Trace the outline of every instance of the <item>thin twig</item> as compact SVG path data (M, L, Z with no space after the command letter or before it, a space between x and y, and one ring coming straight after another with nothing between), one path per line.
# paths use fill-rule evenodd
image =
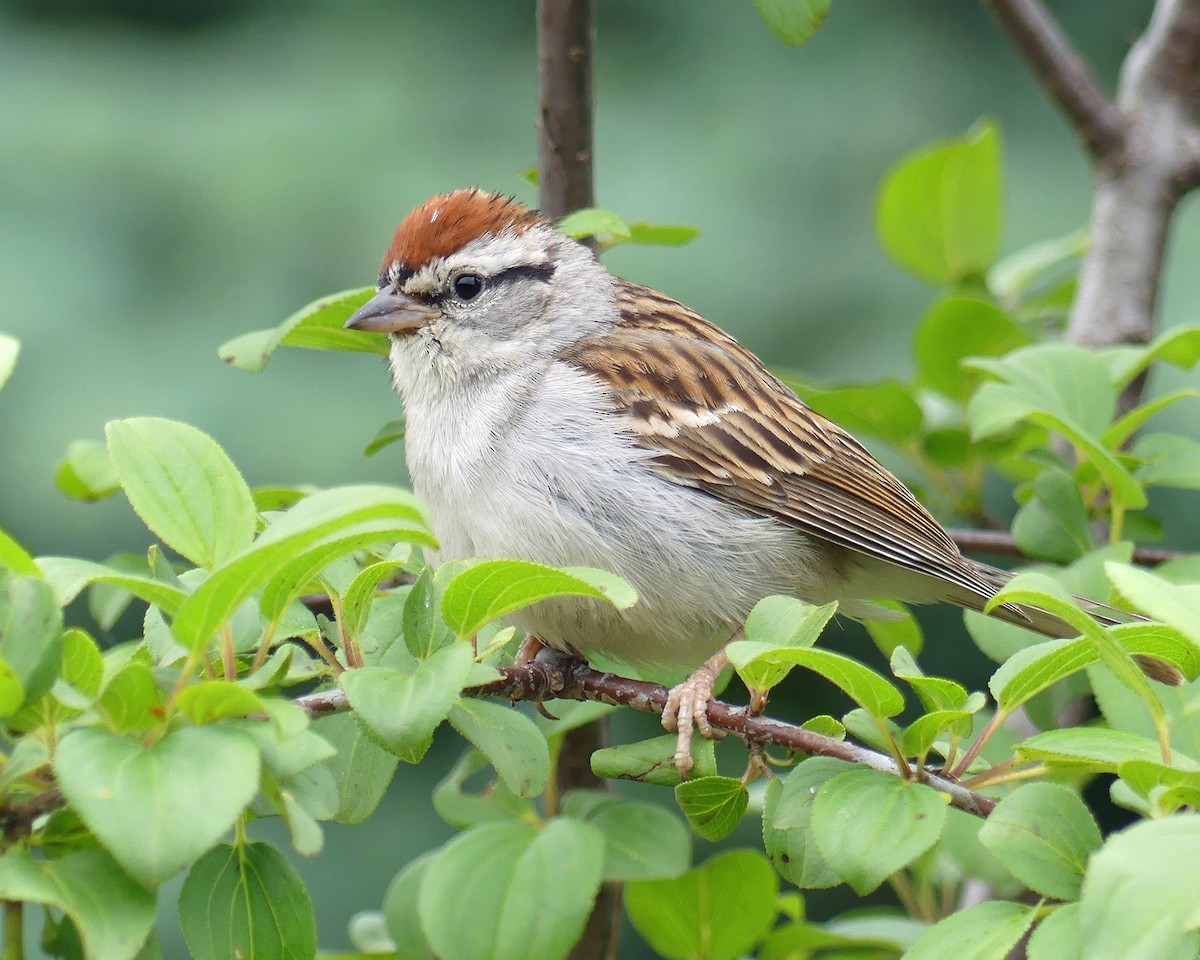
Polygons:
M969 553L1029 559L1033 559L1023 552L1011 534L1004 531L980 530L961 528L948 528L948 532L955 543L964 553ZM1134 548L1132 559L1134 563L1145 566L1155 566L1189 555L1184 552L1166 549L1139 546Z
M660 685L596 671L578 661L538 660L521 667L507 666L499 668L503 679L464 691L465 695L495 697L514 701L560 699L588 700L627 707L643 712L660 715L666 703L668 690ZM809 756L828 756L903 776L892 757L848 741L834 739L769 717L751 715L747 708L712 700L707 711L711 726L734 734L747 742L770 743ZM974 815L986 818L997 802L929 770L910 770L910 779L916 779L948 795L951 805ZM339 689L305 695L293 701L313 718L346 711L349 706Z
M1116 156L1122 150L1125 134L1125 122L1115 103L1105 94L1087 63L1074 48L1056 21L1038 0L984 0L1039 80L1047 93L1067 117L1080 136L1092 158L1103 162Z

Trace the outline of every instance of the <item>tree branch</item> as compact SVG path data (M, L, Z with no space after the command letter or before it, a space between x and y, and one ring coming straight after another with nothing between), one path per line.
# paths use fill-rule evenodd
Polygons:
M539 207L544 215L556 220L575 210L594 205L593 168L593 94L592 75L595 23L592 0L537 0L538 93L537 138L538 143ZM609 727L606 717L565 733L554 767L554 798L579 788L607 790L611 785L594 775L589 762L593 752L609 743ZM568 956L570 960L616 960L621 921L621 886L607 882L601 889L580 938Z
M547 660L539 659L522 667L508 666L499 668L502 679L464 691L464 695L498 697L515 701L560 699L591 700L660 715L666 703L668 690L661 685L624 678L591 669L580 661L561 658ZM711 726L734 734L749 743L771 744L811 756L830 756L899 776L904 775L890 756L847 741L827 737L781 721L749 713L748 709L713 700L707 709ZM980 817L988 816L997 802L933 771L923 770L915 774L920 781L949 796L951 806ZM315 718L350 709L341 690L330 690L299 697L294 702Z
M1125 123L1118 108L1103 91L1087 63L1074 48L1055 20L1038 0L985 0L986 4L1043 86L1046 92L1067 117L1079 135L1091 157L1099 161L1116 156L1122 149L1125 133Z
M593 205L593 177L592 116L593 112L592 71L594 36L594 17L591 0L539 0L537 11L539 74L537 133L538 141L539 207L547 217L558 219L574 210Z
M1122 67L1114 104L1104 97L1090 71L1038 0L985 0L1046 89L1080 131L1093 161L1094 195L1090 228L1091 245L1082 265L1067 328L1067 340L1090 347L1145 343L1154 336L1154 315L1169 224L1178 201L1191 188L1200 184L1200 131L1195 120L1200 111L1200 0L1158 0L1145 33L1133 46ZM1123 412L1138 404L1145 381L1140 377L1121 395Z

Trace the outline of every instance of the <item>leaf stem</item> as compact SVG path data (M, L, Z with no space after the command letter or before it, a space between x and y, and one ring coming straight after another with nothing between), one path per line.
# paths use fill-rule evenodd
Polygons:
M15 900L5 900L3 909L4 923L4 960L24 960L24 902Z
M232 630L228 622L221 629L221 654L224 679L230 682L236 681L238 675Z
M972 744L956 767L949 771L949 775L953 778L961 777L968 769L988 740L999 728L1005 718L1001 713L997 711L984 729Z
M899 870L887 879L905 911L914 919L924 919L923 909L910 878L905 870Z

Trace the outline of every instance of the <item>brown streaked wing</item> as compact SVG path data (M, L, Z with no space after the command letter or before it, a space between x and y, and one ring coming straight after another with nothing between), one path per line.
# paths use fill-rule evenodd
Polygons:
M947 534L910 492L847 432L810 409L764 367L752 353L693 311L651 289L619 280L618 299L623 321L606 334L577 343L563 358L611 387L618 407L643 446L657 453L655 464L665 477L758 512L780 518L819 538L987 594L994 592L967 564Z

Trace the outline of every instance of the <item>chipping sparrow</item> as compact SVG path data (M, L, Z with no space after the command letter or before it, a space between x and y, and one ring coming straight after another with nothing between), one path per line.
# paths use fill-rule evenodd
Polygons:
M462 189L424 202L402 221L384 258L376 295L349 319L347 327L391 334L390 370L407 412L406 455L415 491L429 504L442 558L520 558L555 566L586 565L617 572L636 588L640 601L623 611L584 598L542 601L512 620L548 645L583 657L595 650L631 663L696 666L723 648L757 601L771 594L789 594L817 604L837 599L840 613L857 619L878 612L869 598L890 597L914 603L945 601L979 611L1009 575L963 557L949 536L905 487L845 431L810 409L731 337L676 300L611 275L588 248L557 232L551 222L507 197ZM697 685L678 691L666 723L681 723L681 764L693 717L703 730L711 679L700 670ZM1033 608L1004 606L991 614L1054 638L1078 635L1064 621ZM1144 663L1149 674L1178 683L1178 674L1157 660Z

